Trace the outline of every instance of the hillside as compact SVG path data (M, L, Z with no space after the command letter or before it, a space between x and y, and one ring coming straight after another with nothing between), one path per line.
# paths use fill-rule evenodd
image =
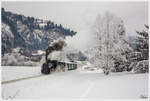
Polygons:
M2 48L2 54L9 53L11 53L13 48L19 47L24 49L27 51L31 52L39 50L45 50L50 43L54 40L61 37L64 38L67 36L73 36L77 33L75 31L68 29L64 28L61 24L59 25L49 20L37 19L33 17L25 16L20 14L16 14L12 12L6 11L3 7L2 10Z

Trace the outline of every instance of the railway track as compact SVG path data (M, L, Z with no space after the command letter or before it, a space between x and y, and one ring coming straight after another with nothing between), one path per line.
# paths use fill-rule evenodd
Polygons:
M34 76L26 77L12 80L4 81L1 82L1 84L7 84L21 81L26 80L27 80L40 77L45 76L51 75L53 73L49 73L51 74L43 75L44 74ZM63 69L62 71L64 71Z
M1 84L7 84L17 82L25 80L27 80L40 77L45 76L45 75L40 74L42 75L33 76L22 78L11 80L6 81L2 81Z

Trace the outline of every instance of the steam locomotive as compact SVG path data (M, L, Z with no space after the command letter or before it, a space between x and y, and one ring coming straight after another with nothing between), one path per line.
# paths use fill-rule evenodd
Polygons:
M77 68L77 64L72 61L73 62L63 62L56 60L48 59L48 55L50 54L54 51L61 51L62 50L65 45L66 47L66 44L64 40L61 39L55 42L50 46L48 46L48 48L44 51L46 51L45 58L45 62L42 66L41 71L42 74L49 74L53 71L55 71L58 67L62 70L67 70L65 69L69 70L73 70Z
M58 68L63 71L68 70L72 70L77 69L77 64L73 62L62 62L55 60L47 60L47 62L46 62L42 65L41 72L43 74L49 74L54 71L56 71L57 68L58 70Z

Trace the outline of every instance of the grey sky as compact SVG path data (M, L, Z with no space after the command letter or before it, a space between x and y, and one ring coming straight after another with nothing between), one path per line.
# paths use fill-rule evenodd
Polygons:
M89 39L91 38L92 34L89 30L90 28L93 24L97 15L99 14L103 14L105 11L109 11L113 13L122 18L125 24L127 34L130 35L135 35L135 30L141 30L144 28L144 24L148 24L148 3L146 2L2 2L2 7L3 7L7 10L22 14L26 16L33 16L37 18L40 18L54 21L56 23L61 24L66 27L74 30L78 32L78 37L76 37L76 41L74 38L75 43L78 39L79 40L77 44L84 44L77 47L83 48L84 46L88 46L93 43L89 43ZM80 39L77 38L81 37L80 38Z

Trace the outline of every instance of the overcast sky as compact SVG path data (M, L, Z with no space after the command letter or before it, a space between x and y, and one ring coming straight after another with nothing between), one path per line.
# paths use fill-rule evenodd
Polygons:
M148 3L146 2L2 2L2 7L3 7L7 10L22 14L26 16L32 16L38 18L42 18L42 19L54 21L55 23L60 24L68 28L70 28L78 32L78 35L71 40L73 45L81 49L87 47L94 43L88 41L92 38L92 32L91 34L90 29L94 22L96 17L98 14L102 14L106 11L109 11L115 14L120 17L121 17L124 22L127 34L130 35L136 35L135 31L137 30L141 30L144 28L144 24L148 24Z

